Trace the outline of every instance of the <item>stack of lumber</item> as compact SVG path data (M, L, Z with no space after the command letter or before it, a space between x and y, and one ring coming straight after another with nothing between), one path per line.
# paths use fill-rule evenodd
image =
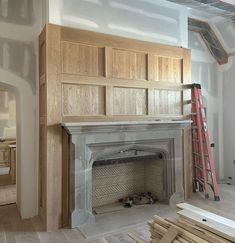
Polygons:
M164 219L156 215L154 216L152 221L149 222L151 237L151 243L159 242L162 243L168 243L172 242L177 243L205 243L209 242L218 243L235 242L235 221L233 221L210 212L191 205L186 203L176 205L183 210L178 212L179 217L175 220Z

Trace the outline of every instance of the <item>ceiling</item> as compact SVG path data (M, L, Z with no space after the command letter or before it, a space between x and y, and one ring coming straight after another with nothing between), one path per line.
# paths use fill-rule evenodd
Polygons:
M229 19L235 22L235 0L228 0L224 1L218 0L168 0L168 1L183 5L188 7L188 8L203 14L205 18L210 18L217 17L219 16L224 18Z

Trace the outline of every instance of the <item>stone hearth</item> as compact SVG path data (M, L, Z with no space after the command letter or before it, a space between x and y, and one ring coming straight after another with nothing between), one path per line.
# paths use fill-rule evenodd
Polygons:
M160 153L164 159L164 199L168 201L174 196L178 198L184 199L183 180L183 167L182 132L185 127L190 124L190 121L131 121L129 122L100 122L68 123L62 124L71 136L70 187L70 201L71 223L71 227L78 227L82 225L95 222L95 217L92 212L92 166L95 161L103 160L108 158L112 158L120 154L123 156L130 151L137 151L141 154L156 154L156 157Z

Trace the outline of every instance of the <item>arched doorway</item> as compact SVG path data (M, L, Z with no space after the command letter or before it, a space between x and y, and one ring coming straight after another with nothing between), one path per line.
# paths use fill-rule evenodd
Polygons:
M38 154L38 148L37 138L38 134L37 113L37 103L36 96L33 92L29 84L23 79L17 76L12 73L5 70L0 69L0 86L7 88L5 89L13 90L16 95L16 106L17 114L16 112L17 142L17 151L16 155L17 165L16 173L17 195L17 206L22 217L23 218L29 218L34 216L38 214L38 188L37 184L38 176L37 162Z
M16 97L15 90L8 87L2 86L0 84L0 207L9 204L16 203L16 167L17 163L16 158L16 152L17 148L16 139Z

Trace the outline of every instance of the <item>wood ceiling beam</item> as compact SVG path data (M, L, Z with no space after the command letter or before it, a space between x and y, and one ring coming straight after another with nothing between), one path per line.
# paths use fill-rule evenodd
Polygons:
M205 22L198 20L190 18L188 20L188 28L190 31L199 32L206 45L212 55L217 61L220 64L224 64L228 62L228 54L224 49L220 42L215 33L207 22Z

